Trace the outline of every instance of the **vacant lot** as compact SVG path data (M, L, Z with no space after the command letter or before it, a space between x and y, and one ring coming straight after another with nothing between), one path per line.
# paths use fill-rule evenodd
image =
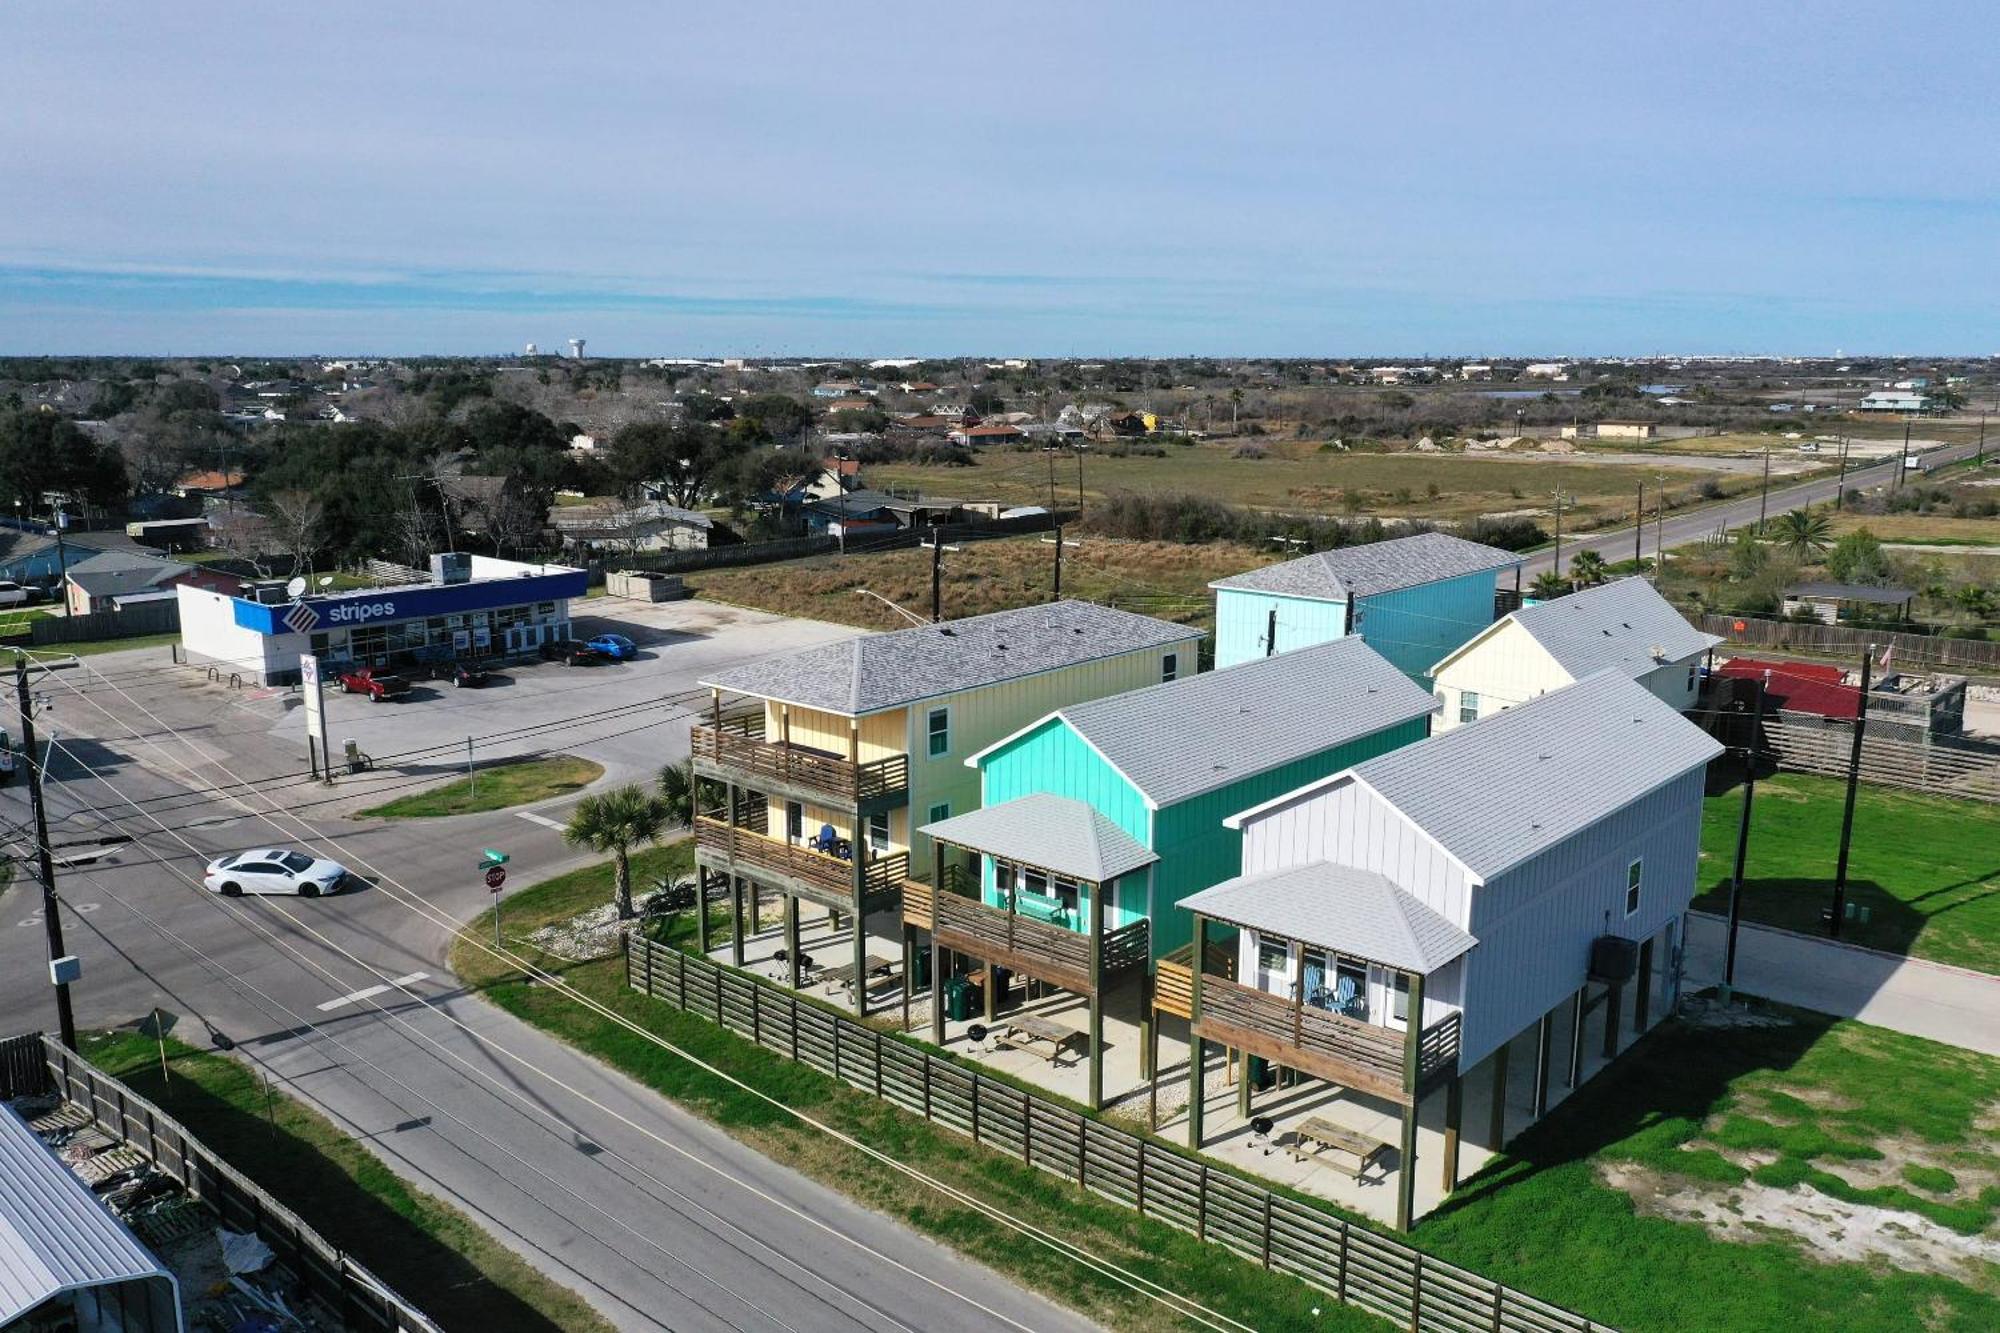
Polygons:
M925 549L861 557L831 557L689 575L689 583L696 597L773 612L877 629L905 628L912 622L859 590L864 588L928 620L932 555ZM1210 581L1281 558L1280 553L1223 543L1195 546L1086 537L1064 548L1063 595L1114 605L1182 623L1212 628ZM1055 550L1052 536L978 542L945 554L941 601L945 617L955 618L1038 603L1051 599Z
M1581 509L1627 514L1641 479L1651 488L1655 474L1664 474L1672 488L1687 489L1707 476L1738 490L1753 481L1716 472L1582 461L1573 456L1509 454L1348 453L1310 442L1234 441L1191 445L1162 444L1166 457L1115 457L1097 450L1086 451L1082 469L1084 498L1122 491L1186 491L1243 506L1276 510L1368 514L1446 520L1547 507L1557 486ZM1049 504L1052 460L1056 504L1076 504L1079 470L1075 456L984 450L969 469L876 464L866 469L869 485L913 488L929 494L1021 504ZM1233 457L1239 446L1265 451L1262 458Z
M1850 856L1849 899L1870 909L1871 921L1848 923L1842 937L1853 943L2000 974L2000 805L1938 797L1863 784L1858 793ZM1844 784L1836 779L1784 773L1758 782L1741 909L1746 919L1806 932L1822 932L1819 912L1829 904L1837 860ZM1741 809L1740 787L1708 798L1704 820L1699 909L1725 913Z
M1864 527L1882 541L1892 543L1900 542L1933 545L1956 545L2000 547L2000 518L1954 518L1948 515L1893 514L1861 515L1848 513L1834 516L1834 531L1839 534Z
M471 776L361 811L361 815L394 818L436 817L504 809L578 791L604 774L603 766L590 760L568 755L554 755L538 758L506 761L479 768Z

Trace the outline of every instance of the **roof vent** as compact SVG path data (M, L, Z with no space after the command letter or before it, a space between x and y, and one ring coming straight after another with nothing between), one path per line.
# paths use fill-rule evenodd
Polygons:
M1653 645L1649 650L1652 658L1656 661L1664 661L1667 655L1665 648L1659 645Z
M1538 761L1545 762L1552 758L1552 754L1549 752L1542 752L1538 754Z
M940 633L945 636L955 637L955 630L947 626L940 628Z
M1002 652L1006 652L1009 646L1004 643L998 643L996 646L996 650Z

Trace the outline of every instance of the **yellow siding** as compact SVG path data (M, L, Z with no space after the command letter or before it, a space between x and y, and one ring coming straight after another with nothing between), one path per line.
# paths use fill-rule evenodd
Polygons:
M839 836L853 841L856 835L851 817L844 812L810 803L802 803L801 835L808 840L816 836L823 825L832 825ZM910 827L909 811L900 809L889 812L889 851L907 848ZM785 798L766 795L768 828L772 837L783 837L786 829L785 816L787 802Z
M1433 726L1438 733L1460 725L1460 703L1463 693L1470 690L1478 695L1478 716L1486 717L1572 683L1569 676L1529 634L1510 621L1499 626L1490 636L1446 667L1434 678L1444 708Z
M824 751L842 758L848 757L854 728L852 719L846 716L767 700L765 704L766 738L774 742L784 738L785 713L789 712L789 735L792 743ZM865 763L902 753L905 747L905 719L902 709L859 719L859 761Z

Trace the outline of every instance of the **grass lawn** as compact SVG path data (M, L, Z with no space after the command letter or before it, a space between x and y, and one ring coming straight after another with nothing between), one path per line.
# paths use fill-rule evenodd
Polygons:
M1639 481L1663 470L1648 466L1578 461L1575 457L1354 452L1322 449L1320 442L1266 439L1164 446L1166 457L1114 457L1093 449L1082 460L1085 498L1119 492L1184 491L1247 507L1457 520L1481 514L1544 507L1558 485L1581 508L1627 513ZM1037 452L983 450L973 466L869 465L866 476L871 487L914 487L925 493L1019 504L1050 503L1050 456ZM1072 506L1077 498L1077 461L1072 455L1055 458L1055 501ZM1670 486L1683 489L1710 475L1737 490L1756 480L1707 470L1664 468ZM1233 457L1242 444L1264 449L1263 458Z
M1950 1277L1889 1258L1825 1263L1818 1244L1756 1215L1775 1198L1838 1243L1841 1203L1892 1207L1886 1234L1928 1218L1954 1237L1978 1233L1992 1241L2000 1170L1993 1129L2000 1102L2000 1061L1856 1023L1793 1013L1785 1026L1707 1029L1677 1023L1662 1029L1515 1144L1418 1229L1427 1249L1628 1330L1973 1330L2000 1327L2000 1267L1970 1259ZM1714 1230L1683 1218L1696 1208Z
M976 1193L1015 1216L1057 1231L1100 1255L1264 1330L1375 1329L1380 1322L1284 1278L989 1151L714 1026L637 995L624 985L622 959L577 965L541 955L537 960L577 989L706 1061L928 1173ZM544 986L530 986L469 942L490 936L491 922L474 921L452 952L454 972L496 1004L593 1054L726 1128L750 1145L1116 1329L1182 1328L1156 1304L997 1229L980 1214L924 1192L731 1085L706 1074ZM606 864L573 872L513 896L504 906L505 931L514 938L609 900L611 875ZM692 846L683 842L634 857L635 890L644 893L655 877L687 870Z
M2000 974L2000 805L1941 797L1864 784L1858 792L1850 859L1849 899L1872 910L1869 924L1848 923L1842 934L1849 942ZM1742 903L1745 919L1819 934L1819 910L1830 903L1845 786L1839 779L1786 773L1758 781ZM1741 807L1740 786L1708 798L1704 818L1699 909L1725 913Z
M1834 529L1837 534L1864 528L1884 542L2000 547L2000 518L1955 518L1948 515L1893 514L1865 515L1843 513L1833 517Z
M262 1186L447 1329L608 1330L612 1327L574 1293L542 1276L453 1206L407 1185L335 1123L281 1092L268 1104L259 1075L232 1059L168 1041L171 1082L163 1084L155 1042L128 1031L87 1035L81 1044L84 1056L162 1107L205 1144Z
M577 791L603 775L603 767L593 761L569 755L552 755L538 758L506 761L477 769L474 775L358 812L363 815L390 818L418 818L467 814L503 809Z
M11 645L44 656L85 656L122 651L165 647L176 644L181 640L177 631L159 634L130 636L119 638L39 645L32 645L25 632Z
M929 610L931 554L926 550L906 550L855 559L826 557L688 575L694 596L787 615L808 617L875 629L907 628L910 622L857 589L864 587L927 619ZM1213 605L1207 582L1279 559L1279 553L1226 543L1191 545L1086 537L1064 551L1063 594L1105 603L1179 622L1212 629ZM943 607L949 619L1048 601L1052 588L1054 547L1035 537L969 543L944 556Z

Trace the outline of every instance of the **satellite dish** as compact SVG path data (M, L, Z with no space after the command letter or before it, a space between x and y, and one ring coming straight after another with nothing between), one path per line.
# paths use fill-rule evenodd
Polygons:
M317 584L321 589L327 589L335 582L335 576L329 574L318 577Z
M301 576L295 576L286 584L286 592L289 597L297 599L303 595L307 588L307 580Z

